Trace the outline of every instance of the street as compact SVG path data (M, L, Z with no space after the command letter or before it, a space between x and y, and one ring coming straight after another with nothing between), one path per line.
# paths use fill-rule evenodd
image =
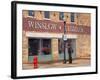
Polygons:
M50 63L44 63L38 64L38 68L36 69L40 68L38 69L42 68L40 69L47 68L62 68L73 67L86 66L90 66L91 64L90 60L91 62L90 58L80 58L82 59L77 59L73 60L72 64L69 64L68 60L66 64L63 63L63 61L61 61L53 63L54 62ZM34 64L23 64L23 69L25 70L30 69L34 69Z

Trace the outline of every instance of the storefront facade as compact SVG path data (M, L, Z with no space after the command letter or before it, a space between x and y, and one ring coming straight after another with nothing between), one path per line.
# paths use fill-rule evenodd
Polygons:
M38 56L39 63L40 62L56 61L63 60L64 56L63 49L62 44L63 46L63 42L62 37L64 33L64 25L63 20L60 20L59 15L60 17L60 12L49 12L49 19L45 18L45 11L31 11L23 10L23 26L22 39L23 37L22 46L22 57L23 63L31 63L33 60L34 56ZM79 13L74 13L74 21L73 18L71 23L71 13L63 13L64 16L66 16L66 27L67 31L66 33L68 42L70 39L72 46L73 50L73 54L72 55L73 59L84 57L86 57L90 56L91 51L90 48L91 44L90 46L91 41L90 40L91 36L90 27L90 14L86 13L82 14L83 13L77 14ZM67 50L66 48L66 57L68 60L68 55ZM35 15L30 16L29 13L30 12Z

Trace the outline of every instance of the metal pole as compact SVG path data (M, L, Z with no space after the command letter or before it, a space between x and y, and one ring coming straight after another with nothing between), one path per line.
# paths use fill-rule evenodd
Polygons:
M64 41L64 64L66 64L66 40L62 40ZM66 21L64 21L64 35L66 35ZM63 37L64 37L64 36L63 35Z

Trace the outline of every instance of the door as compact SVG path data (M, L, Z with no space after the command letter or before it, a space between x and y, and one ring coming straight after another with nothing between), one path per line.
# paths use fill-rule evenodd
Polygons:
M73 50L72 57L73 59L76 58L76 40L74 39L68 39L66 43L66 58L68 61L68 52L67 47L68 41L71 41L71 46ZM58 43L59 51L59 60L63 60L64 58L64 52L63 41L61 40L59 40L59 45Z

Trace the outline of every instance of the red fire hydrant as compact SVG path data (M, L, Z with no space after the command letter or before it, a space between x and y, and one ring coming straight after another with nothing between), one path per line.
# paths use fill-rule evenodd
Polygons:
M34 56L33 61L33 63L34 69L38 68L38 60L37 56Z

